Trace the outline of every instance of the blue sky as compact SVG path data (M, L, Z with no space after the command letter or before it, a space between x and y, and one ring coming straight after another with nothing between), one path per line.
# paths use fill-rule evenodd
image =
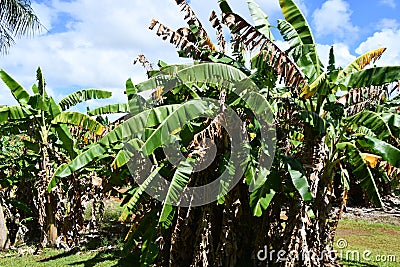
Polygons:
M29 38L19 39L8 55L1 56L0 66L28 88L35 82L35 73L37 66L41 67L46 78L48 91L58 100L67 94L76 90L91 87L107 89L113 91L113 98L104 102L124 102L125 98L123 92L126 79L131 78L137 83L145 79L144 70L139 66L131 64L137 55L143 53L155 64L159 59L172 63L183 62L178 57L173 46L160 39L147 28L152 18L156 18L173 29L186 26L174 0L145 1L141 0L37 0L32 2L32 6L48 30ZM360 54L385 45L388 49L381 60L379 65L400 65L400 20L398 15L400 10L400 0L378 0L374 1L350 0L297 0L305 14L313 30L321 59L326 62L330 46L334 44L338 63L343 66ZM217 0L191 0L191 5L206 27L211 30L207 19L213 9L218 11ZM269 16L271 24L276 25L277 18L282 18L278 0L255 0ZM245 0L229 0L235 12L250 20ZM4 85L0 83L0 104L14 104L12 97ZM90 105L97 106L105 103L93 100ZM279 45L286 46L279 40Z

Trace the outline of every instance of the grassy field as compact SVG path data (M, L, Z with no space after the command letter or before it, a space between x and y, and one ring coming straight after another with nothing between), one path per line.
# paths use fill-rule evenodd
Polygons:
M400 266L400 226L397 225L372 223L363 221L351 220L344 219L339 225L336 237L335 247L341 257L341 261L345 266L370 267L375 266L382 267L395 267ZM116 241L116 240L105 240L98 242L98 247L104 247L92 250L87 249L76 253L67 253L62 250L46 249L39 255L29 255L19 256L17 252L6 252L0 253L0 266L9 267L21 267L25 266L29 267L54 266L81 266L85 267L116 266L135 266L134 264L137 260L130 258L121 259L119 256L122 244L120 239ZM113 245L115 249L103 249L108 245Z
M101 267L112 266L118 266L118 259L113 252L100 252L96 253L92 252L84 252L73 254L66 253L62 250L46 249L39 255L26 255L19 257L17 253L16 256L11 256L4 258L0 259L0 266L19 267L24 267L61 266L97 266Z
M371 266L388 267L396 267L400 266L400 226L388 224L373 223L360 220L342 220L339 225L336 237L335 247L338 252L342 260L341 262L347 266L363 266L367 267Z

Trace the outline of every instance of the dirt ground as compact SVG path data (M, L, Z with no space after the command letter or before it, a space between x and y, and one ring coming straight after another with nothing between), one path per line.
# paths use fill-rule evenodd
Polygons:
M370 222L379 223L388 223L396 225L400 225L400 198L393 195L391 196L387 196L383 198L384 208L376 208L354 207L347 207L343 214L343 218L354 219L362 219Z

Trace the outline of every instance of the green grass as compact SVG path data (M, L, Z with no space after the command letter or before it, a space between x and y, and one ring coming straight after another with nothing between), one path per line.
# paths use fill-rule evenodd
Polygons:
M67 253L62 250L49 249L45 249L40 255L28 255L20 256L16 255L0 259L0 266L8 267L15 266L21 267L25 267L58 266L112 266L118 264L118 259L111 254L102 254L100 255L87 252L88 253L71 254Z
M43 250L39 255L25 254L21 257L16 251L0 252L0 267L22 267L27 266L31 267L54 266L81 266L90 267L94 266L98 267L107 266L134 266L134 262L139 261L128 257L123 259L119 256L123 245L122 241L127 231L126 227L119 223L118 219L122 211L122 207L120 207L120 202L113 200L109 200L105 202L104 213L102 217L102 221L99 223L100 227L101 238L88 238L88 242L80 252L75 253L67 252L63 250L52 249L48 248ZM85 212L85 220L90 218L92 205L90 204ZM103 250L106 246L111 246L115 249ZM21 249L27 250L29 247L22 247Z
M342 260L341 262L347 266L363 266L367 267L371 266L388 267L396 267L400 266L400 226L381 223L373 223L360 220L342 220L339 224L338 230L335 239L335 249L339 252L339 256ZM343 249L337 246L340 239L346 247ZM356 261L358 257L360 261Z
M72 254L62 250L46 249L39 255L30 255L18 256L18 254L14 253L16 255L3 258L0 258L0 266L3 267L53 267L69 266L86 267L90 267L94 266L98 267L121 266L134 266L138 259L133 259L129 257L125 258L119 257L120 250L113 250L93 252L89 251ZM2 252L1 256L5 256L7 254Z
M341 262L346 266L357 267L396 267L400 266L400 226L383 223L372 223L363 221L351 220L345 220L340 221L336 237L336 241L342 239L346 240L347 244L346 248L341 251L338 247L335 241L337 251L342 254L342 258ZM0 267L22 267L27 266L31 267L54 266L82 266L86 267L117 266L134 266L138 262L138 258L130 258L120 259L121 240L110 240L106 242L117 247L115 250L98 251L94 250L90 251L86 250L78 253L68 253L62 250L46 249L39 255L28 255L20 256L15 252L4 252L0 253ZM396 262L378 262L375 260L378 255L385 256L392 255L396 257ZM370 261L361 259L364 251L372 251L369 257ZM357 261L352 257L358 253L361 261ZM97 246L102 246L105 241L98 240ZM122 232L118 236L124 236Z

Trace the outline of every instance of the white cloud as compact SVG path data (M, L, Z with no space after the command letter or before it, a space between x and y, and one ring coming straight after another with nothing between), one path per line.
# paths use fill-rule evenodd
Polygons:
M356 57L351 54L349 48L346 44L342 43L336 43L333 45L335 58L335 63L336 67L344 67L356 59ZM331 46L329 45L325 45L317 44L317 48L318 54L324 66L328 65L329 58L329 54Z
M290 48L290 46L288 42L277 40L276 42L275 40L275 44L282 50L285 51Z
M376 28L379 30L386 29L398 29L400 26L399 22L395 19L390 19L384 18L378 23Z
M356 50L356 53L361 54L376 49L380 47L386 47L387 49L379 61L377 61L376 65L381 66L400 65L400 47L397 42L400 40L400 29L384 29L381 31L375 32L372 36L368 37L366 41L362 42Z
M139 66L132 66L133 59L139 54L145 54L151 61L156 63L159 59L169 62L183 62L178 57L174 47L161 39L152 31L148 29L152 18L157 18L172 28L176 29L185 25L178 7L173 0L154 1L150 2L144 1L120 0L117 4L110 0L99 1L93 0L80 0L65 2L57 0L53 0L49 5L33 3L33 7L39 15L42 22L49 31L31 38L17 40L17 44L10 49L10 54L1 57L0 68L5 70L28 89L35 81L36 67L41 67L46 79L48 87L54 92L54 97L58 99L75 90L83 88L93 87L113 90L115 95L111 101L122 101L124 97L123 93L126 79L131 77L136 83L145 79L145 71ZM1 104L16 104L5 85L0 81L0 90ZM57 17L67 14L69 19L63 27L68 31L62 32L58 31L56 23L63 22Z
M151 19L156 18L173 29L186 26L182 15L174 0L145 1L135 0L119 0L118 4L110 0L82 0L68 1L52 0L40 4L33 2L34 8L49 31L28 39L17 40L17 44L10 49L10 53L0 59L0 66L28 88L35 82L35 73L38 66L42 68L50 93L58 100L71 92L84 88L93 87L111 90L113 94L112 103L125 101L124 89L126 79L131 78L137 83L145 79L145 71L139 66L132 66L133 59L139 54L145 54L154 64L160 59L169 63L182 62L178 57L175 48L167 42L162 40L147 28ZM347 35L357 35L358 29L350 20L351 11L348 4L343 0L328 0L312 14L318 35L333 35L337 40ZM379 44L388 46L387 58L393 57L394 64L400 64L399 48L395 47L400 37L396 20L381 20L382 31L376 33L359 46L357 53L378 47ZM208 19L212 9L219 10L216 0L204 5L204 0L192 0L191 5L211 34L215 31L209 26ZM344 66L355 59L344 40L340 40L334 45L337 65ZM256 1L270 17L276 17L281 11L277 0ZM231 0L230 3L234 10L250 21L246 3L242 0ZM13 104L12 95L0 81L0 104ZM326 45L317 45L319 55L326 66L330 46ZM305 0L296 0L303 12ZM280 47L287 48L287 43L276 41ZM62 21L66 21L62 32L59 28ZM96 106L101 104L96 101L91 104Z
M38 4L40 3L31 2L33 3L31 5L35 12L35 13L40 19L41 24L48 30L51 30L51 23L54 18L54 9L42 3Z
M396 4L394 0L380 0L381 5L382 4L387 5L392 8L395 8L396 6Z
M358 31L359 31L358 27L354 26L350 18L352 13L350 9L349 5L346 1L342 0L329 0L324 2L320 9L316 9L313 13L313 22L316 32L318 36L326 36L331 35L336 41L341 42L348 42L356 39Z
M308 14L308 9L304 0L294 0L294 1L300 9L305 16L309 15Z

